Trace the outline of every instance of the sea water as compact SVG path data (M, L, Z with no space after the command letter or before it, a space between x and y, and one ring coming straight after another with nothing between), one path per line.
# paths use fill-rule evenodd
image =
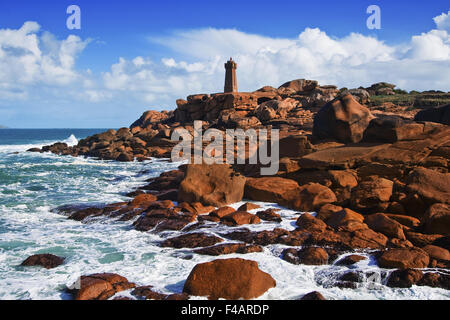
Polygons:
M142 185L151 177L155 177L163 172L177 168L179 164L163 160L154 160L141 163L122 163L111 161L100 161L81 157L59 156L48 153L27 153L27 149L38 147L60 141L74 146L81 138L104 131L100 129L84 130L68 129L46 130L0 130L0 299L68 299L64 288L71 285L82 275L106 272L117 273L140 285L151 285L163 293L178 293L182 291L184 282L196 264L222 258L237 257L257 261L262 270L272 275L278 284L259 299L297 299L309 292L318 290L328 299L450 299L450 292L446 290L415 286L410 289L390 289L383 284L389 271L378 268L370 252L360 252L369 258L357 264L352 269L335 265L317 266L293 265L279 258L286 246L272 245L264 248L264 252L241 255L236 254L220 257L199 256L186 249L161 248L158 243L165 238L177 236L180 232L167 232L160 234L137 232L132 227L132 222L120 222L108 219L87 223L72 221L52 210L62 205L73 204L91 204L120 202L128 199L125 194ZM366 281L356 289L342 289L331 286L342 273L353 271L372 272L380 276L381 282ZM20 267L21 262L29 256L41 253L50 253L67 258L63 265L51 270L35 267ZM283 219L282 223L264 223L247 227L253 231L271 230L277 227L294 230L298 213L272 204L258 203L264 208L279 208ZM230 231L229 227L213 224L205 232L219 235ZM237 209L242 203L231 205ZM129 292L118 293L127 296Z

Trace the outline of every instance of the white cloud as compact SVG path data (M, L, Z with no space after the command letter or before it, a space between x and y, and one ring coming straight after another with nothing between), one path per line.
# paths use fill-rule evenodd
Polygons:
M412 37L405 44L389 45L374 37L353 33L339 39L318 28L307 28L296 37L283 39L245 33L234 29L204 29L176 31L164 37L151 38L152 42L169 48L173 54L168 54L160 60L140 56L130 59L118 57L118 61L103 73L97 74L89 70L76 70L76 59L90 42L73 35L59 41L50 33L40 31L40 26L34 22L27 22L19 29L0 29L0 101L20 99L32 104L39 99L47 103L62 102L72 106L78 101L97 104L103 107L109 104L117 105L114 112L118 113L128 106L141 110L146 108L165 109L175 107L175 100L196 93L210 93L223 91L224 75L224 62L231 56L238 62L238 86L241 91L251 91L265 85L277 86L292 79L303 78L318 80L322 84L334 84L340 87L351 87L368 86L375 82L384 81L395 83L398 87L408 90L421 90L436 89L448 91L450 87L450 11L434 18L436 29ZM101 112L93 108L85 107L86 118L90 118L90 112Z
M254 90L264 85L278 86L288 80L299 78L317 79L320 83L351 87L368 86L373 83L381 81L395 82L399 87L409 90L423 90L434 89L447 90L450 86L450 36L446 30L434 30L412 37L410 42L396 46L388 45L377 38L354 33L342 38L334 38L318 28L307 28L295 39L277 39L231 30L209 28L205 29L175 32L164 38L153 38L151 41L165 45L191 62L179 61L172 57L163 58L161 62L155 62L140 66L133 65L122 58L104 77L109 88L127 88L142 96L151 95L153 102L163 101L167 104L176 99L193 93L222 91L224 70L223 64L231 54L238 63L238 86L243 91Z
M438 29L450 31L450 11L447 12L449 13L443 13L440 15L434 18L433 19L436 24Z
M76 80L80 76L75 69L75 60L77 56L88 44L89 40L82 41L79 37L71 35L67 39L60 41L49 33L45 32L39 36L40 26L35 22L26 22L21 28L16 30L6 29L0 29L0 83L14 83L16 88L22 87L28 85L66 85Z

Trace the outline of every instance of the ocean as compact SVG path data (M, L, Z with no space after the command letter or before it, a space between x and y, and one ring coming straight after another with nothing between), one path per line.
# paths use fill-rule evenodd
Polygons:
M176 236L178 232L159 234L137 232L133 229L130 222L120 222L107 219L85 224L70 220L52 210L61 205L74 204L112 203L127 200L125 194L144 184L147 179L158 176L163 172L177 168L179 164L157 159L145 162L123 163L49 154L27 153L25 150L61 141L74 146L78 140L106 130L102 129L41 129L37 130L0 129L0 299L62 300L70 298L64 292L65 286L70 286L82 275L106 272L117 273L140 285L151 285L163 293L181 293L185 281L193 267L199 263L218 259L213 257L195 255L189 250L179 250L158 247L158 242L164 238ZM380 283L364 282L358 289L340 289L331 285L338 276L348 271L347 267L331 265L321 266L299 266L290 264L279 257L285 246L273 245L264 248L264 252L229 256L257 261L262 270L271 274L277 282L277 286L259 299L297 299L309 292L317 290L330 299L450 299L450 291L416 286L410 289L391 289ZM66 258L64 265L51 270L20 267L21 262L31 255L39 253L52 253ZM274 207L282 209L281 214L284 219L281 224L270 223L249 226L253 230L271 230L277 226L294 231L296 213L273 204L259 203L264 208ZM357 263L353 271L372 272L385 278L387 270L379 269L369 252L361 252L370 259ZM206 231L217 234L230 230L225 226L218 226ZM127 296L130 292L122 292L120 296ZM242 202L233 205L236 209Z

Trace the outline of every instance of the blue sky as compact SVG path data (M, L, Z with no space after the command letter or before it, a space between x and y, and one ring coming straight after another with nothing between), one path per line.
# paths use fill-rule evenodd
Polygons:
M286 1L279 3L272 1L172 1L81 1L17 0L0 2L0 69L0 108L0 124L12 127L126 127L148 109L173 109L177 98L200 92L219 92L223 86L223 61L232 54L238 62L238 84L242 91L258 89L262 85L280 86L285 81L297 78L313 78L323 83L349 87L367 86L376 81L391 81L406 89L433 89L450 90L450 68L449 1L367 1L363 0L333 1ZM75 3L81 8L82 30L67 30L66 25L66 7ZM382 30L370 30L366 27L367 7L373 4L380 5Z

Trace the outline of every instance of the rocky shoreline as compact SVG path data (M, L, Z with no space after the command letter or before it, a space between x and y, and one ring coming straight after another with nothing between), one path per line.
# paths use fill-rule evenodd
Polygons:
M239 258L226 259L227 254L245 254L262 252L267 246L278 244L286 246L279 258L295 265L335 265L348 266L348 271L338 277L332 286L343 288L355 288L371 275L354 272L350 266L368 258L360 253L370 254L380 268L387 270L383 281L389 287L408 288L414 285L450 289L450 172L450 105L414 110L390 104L371 106L369 102L372 94L395 95L394 86L381 83L365 89L340 90L332 86L320 86L316 81L294 80L278 88L266 87L251 93L234 93L210 95L196 95L177 101L178 108L172 112L148 111L128 129L112 130L83 140L75 147L59 144L29 151L93 157L106 160L129 161L169 157L175 144L170 138L174 130L181 127L193 133L193 121L202 121L204 130L211 128L221 130L241 128L258 130L272 128L280 129L280 151L279 172L274 176L259 176L259 165L183 165L178 169L149 180L148 184L130 193L131 201L92 207L66 206L55 210L71 219L85 223L95 223L96 219L111 219L130 222L135 230L162 234L178 231L181 235L165 238L159 245L166 248L188 249L197 255L222 256L217 260L197 265L186 280L183 291L169 295L154 291L151 286L139 286L118 275L110 274L87 275L81 278L81 287L71 292L80 300L118 298L117 293L134 288L130 294L138 299L168 300L202 296L217 299L257 298L277 285L272 276L259 269L256 262ZM51 267L64 262L60 258L46 255L29 258L24 264ZM278 213L279 207L260 209L255 201L273 203L299 213L286 219ZM271 230L250 231L246 225L275 224ZM322 300L320 293L310 293L304 298ZM244 200L251 201L236 209L229 206ZM215 225L226 231L216 234L209 232ZM294 230L282 228L287 223L295 224Z

